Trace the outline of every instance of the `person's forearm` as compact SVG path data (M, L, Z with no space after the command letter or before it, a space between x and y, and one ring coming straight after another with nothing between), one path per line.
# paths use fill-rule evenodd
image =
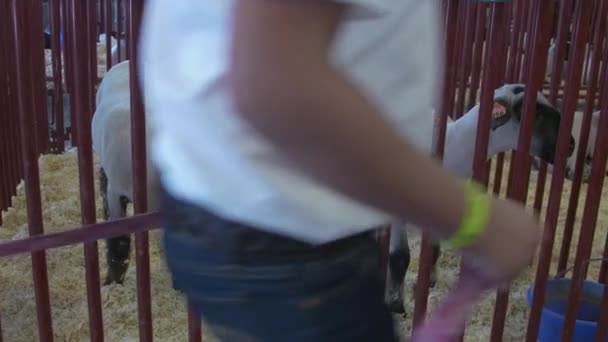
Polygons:
M418 153L385 121L383 117L352 83L335 70L321 64L301 72L291 72L287 77L280 74L265 74L265 81L256 83L234 77L234 87L243 117L275 146L301 168L320 181L355 199L388 212L410 222L432 228L443 237L457 228L463 214L463 185L442 169L439 163Z

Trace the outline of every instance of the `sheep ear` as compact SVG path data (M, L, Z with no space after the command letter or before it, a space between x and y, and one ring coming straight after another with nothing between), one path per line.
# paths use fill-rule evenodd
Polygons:
M555 120L559 121L561 116L560 112L554 107L550 105L539 102L537 102L536 105L536 117L551 120Z
M559 127L560 122L561 118L561 113L553 106L542 103L536 102L536 120L542 119L543 122L548 123L550 122Z
M512 110L513 114L518 121L521 121L521 119L523 108L523 96L520 98L516 99L512 107Z

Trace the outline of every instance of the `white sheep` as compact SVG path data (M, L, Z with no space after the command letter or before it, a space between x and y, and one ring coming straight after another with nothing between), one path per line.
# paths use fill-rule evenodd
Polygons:
M586 44L585 49L583 69L584 74L582 73L580 74L585 76L582 78L585 84L589 84L591 76L591 65L592 49L590 44ZM556 60L555 56L556 44L555 42L552 42L548 51L547 63L546 68L545 77L548 78L552 75L552 70ZM561 79L566 79L568 71L568 65L569 61L567 59L569 56L565 54L565 60L563 63ZM602 66L601 56L598 70L598 74L600 74Z
M498 153L517 148L525 87L523 84L507 84L495 90L494 99L494 108L491 121L491 128L488 145L487 158L491 158ZM465 178L471 177L473 164L479 115L479 103L458 120L448 123L446 130L445 150L443 162L444 167L453 174ZM397 222L392 224L390 240L388 287L389 306L393 312L403 313L403 283L410 259L410 254L406 224ZM541 158L550 163L554 161L557 138L560 121L560 112L538 91L536 103L536 119L534 123L530 154ZM436 242L433 246L433 257L432 284L436 278L436 262L440 254L440 246ZM574 149L574 140L571 136L570 151Z
M133 200L132 158L131 145L131 120L129 70L129 61L123 61L113 67L106 73L99 86L96 97L96 109L92 121L92 133L93 149L101 162L100 175L100 185L104 210L104 219L111 220L122 218L126 216L127 204ZM130 235L125 235L106 240L108 271L105 285L113 282L122 283L128 266L130 247ZM150 162L149 153L147 148L147 168L148 210L154 210L158 209L158 175L156 170ZM148 147L151 135L150 125L146 127L146 142Z
M590 44L585 44L585 51L583 68L583 72L581 77L584 81L585 84L589 84L591 73L591 59L593 50ZM550 43L550 46L547 52L547 60L545 74L545 78L547 79L551 77L556 58L555 57L556 43L553 38ZM565 60L563 64L560 79L566 79L568 70L568 57L567 50L564 56ZM526 65L527 56L525 53L521 58L521 66ZM522 67L519 75L519 79L524 79L525 77L524 72L525 68ZM598 72L601 76L601 69L603 65L602 61L600 60ZM524 48L526 45L527 35L524 33L523 44ZM571 46L570 42L566 43ZM507 63L511 63L510 59ZM511 59L511 56L507 57Z
M118 53L118 42L114 35L110 35L111 47L111 65L113 66L119 64ZM103 50L102 52L105 56L106 40L106 34L102 33L99 37L99 45ZM121 37L120 42L121 52L122 56L125 56L126 50L126 39L122 38Z

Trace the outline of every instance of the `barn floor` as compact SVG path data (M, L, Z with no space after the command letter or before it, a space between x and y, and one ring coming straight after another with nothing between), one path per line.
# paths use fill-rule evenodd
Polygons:
M88 341L88 319L83 246L77 245L47 251L47 259L55 341ZM28 255L0 259L0 315L2 319L4 341L29 342L37 340L36 319L31 267L31 262ZM40 160L40 168L44 224L45 232L55 232L77 227L80 223L80 209L77 155L74 151L60 155L43 156ZM172 288L170 279L159 251L159 231L152 231L150 237L152 306L154 338L159 341L187 341L187 318L184 301ZM138 341L137 310L135 272L135 261L132 253L131 262L124 286L116 285L102 287L101 297L103 304L104 332L106 341ZM20 186L12 209L3 213L3 224L0 228L0 241L27 237L26 209L24 188ZM105 274L105 243L101 241L98 245L102 281ZM97 171L95 177L97 217L101 217L101 199L98 192ZM212 336L205 334L205 341L215 341Z
M56 341L88 341L88 321L83 249L81 245L47 251L54 330ZM36 320L30 256L18 256L0 259L0 316L2 320L3 335L6 341L37 341ZM40 159L43 211L46 232L55 232L78 226L80 222L79 185L76 153L70 152L57 156L44 156ZM154 338L160 341L187 341L185 301L173 290L162 256L159 252L158 230L151 233L151 271ZM105 338L109 341L138 341L135 265L133 259L124 286L102 287L102 294ZM513 284L509 304L504 341L522 341L525 333L528 311L525 296L528 286L533 283L534 273L532 267ZM21 185L14 201L14 208L3 214L4 225L0 227L0 241L27 237L27 228L24 190ZM490 335L494 296L490 294L477 308L474 316L467 326L465 341L488 341ZM459 259L456 254L446 250L439 262L439 278L436 288L431 291L430 300L431 308L444 296L457 274ZM608 206L603 200L600 210L592 257L601 257L608 218ZM566 179L562 196L562 207L556 241L560 241L570 192L570 182ZM416 257L411 265L405 285L409 288L415 283L418 266ZM583 185L574 237L576 242L587 187ZM105 263L104 242L99 242L101 278L105 275ZM411 319L404 321L395 315L398 325L407 331L408 337L411 326ZM408 312L413 312L413 292L407 291L406 306ZM598 277L599 263L591 263L590 268L590 278ZM551 274L554 276L560 244L556 243ZM413 248L415 257L419 254L419 241L416 233ZM534 171L529 187L535 190L536 182ZM99 196L97 200L97 216L101 217ZM534 190L529 191L529 202L533 202ZM213 336L205 335L205 341L214 341ZM574 258L571 254L571 265Z

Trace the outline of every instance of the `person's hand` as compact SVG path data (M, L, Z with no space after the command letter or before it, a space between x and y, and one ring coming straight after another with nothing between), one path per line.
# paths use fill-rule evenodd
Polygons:
M527 267L535 254L536 248L540 240L540 226L537 219L525 210L522 204L509 200L500 199L492 196L491 202L492 210L489 222L485 231L473 245L463 252L467 254L474 254L473 258L467 258L469 263L480 263L474 267L479 267L489 276L499 278L505 281L511 280Z
M426 321L420 326L416 327L412 338L412 342L458 341L467 319L471 316L474 306L489 289L498 287L507 283L520 273L529 263L534 254L539 238L539 225L534 217L524 211L523 206L515 202L502 200L492 196L492 213L489 224L484 233L474 245L464 251L463 265L458 280L447 296L436 309L431 319Z

